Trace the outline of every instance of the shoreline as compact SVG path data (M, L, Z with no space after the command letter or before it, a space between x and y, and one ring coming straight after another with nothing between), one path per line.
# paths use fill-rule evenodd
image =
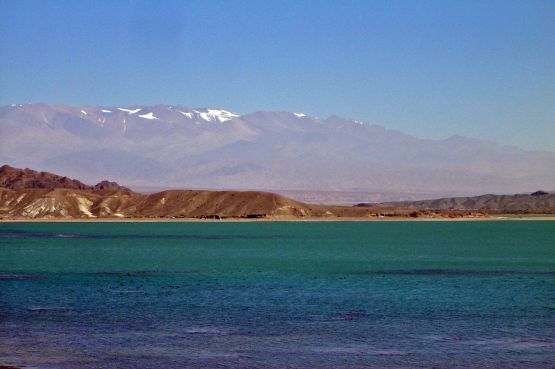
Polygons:
M99 218L8 218L0 219L0 223L226 223L269 222L398 222L402 221L413 222L438 222L485 221L555 221L555 215L529 215L518 216L510 215L500 215L480 217L459 217L455 218L439 217L424 217L420 218L402 217L310 217L303 218L295 217L242 218L210 219L188 218L117 218L113 217Z

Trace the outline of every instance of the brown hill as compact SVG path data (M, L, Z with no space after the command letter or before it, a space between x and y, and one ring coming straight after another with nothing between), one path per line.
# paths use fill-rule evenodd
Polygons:
M113 182L103 181L94 186L87 185L77 180L46 172L39 172L29 169L19 169L5 165L0 168L0 194L0 215L12 217L180 217L215 218L240 217L252 218L272 216L305 216L326 214L321 210L276 194L263 192L205 191L174 190L160 192L148 195L134 192Z
M25 168L26 169L15 168L8 165L3 165L0 169L0 187L12 189L26 189L28 188L41 189L64 188L69 189L92 190L123 190L130 191L128 188L121 186L115 182L103 181L93 186L87 185L78 180L66 177L47 172L40 172Z
M265 192L209 191L175 190L161 192L147 195L133 192L117 190L109 191L101 191L66 189L10 189L0 188L0 216L9 217L49 218L63 217L72 218L95 217L108 217L157 218L161 217L178 218L212 218L216 219L233 218L298 217L364 217L373 216L372 209L367 209L348 207L328 207L301 203L280 195Z

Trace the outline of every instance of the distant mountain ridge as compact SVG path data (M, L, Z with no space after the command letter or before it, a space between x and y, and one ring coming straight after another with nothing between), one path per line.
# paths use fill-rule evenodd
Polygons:
M318 118L297 112L260 112L241 114L222 109L163 105L149 106L82 106L26 104L0 107L0 161L14 166L41 168L94 183L108 177L129 186L178 187L213 189L270 189L324 191L358 191L442 194L501 193L527 192L535 188L550 188L555 181L555 153L526 151L485 141L456 136L443 140L424 140L379 126L336 117Z
M471 197L463 197L443 198L430 200L377 203L366 203L358 204L357 207L362 207L405 208L422 210L471 211L498 212L526 212L555 213L555 193L550 193L543 191L537 191L530 194L500 195L489 194Z

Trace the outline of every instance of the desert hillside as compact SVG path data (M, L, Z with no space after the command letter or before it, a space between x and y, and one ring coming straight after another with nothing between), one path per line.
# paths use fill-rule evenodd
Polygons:
M171 190L148 194L134 192L113 182L104 181L92 186L77 180L46 172L39 172L29 169L20 169L5 165L0 168L0 216L37 218L54 217L80 218L85 217L110 217L151 218L155 217L216 218L244 218L326 216L357 216L369 214L369 210L346 207L333 207L327 208L305 204L274 193L251 191L242 192L236 191Z
M238 217L249 218L273 216L306 216L316 214L309 206L272 193L255 192L170 190L149 195L120 190L104 191L96 191L60 188L48 189L22 189L14 190L2 188L0 192L0 215L12 217L29 217L33 218L52 217L174 217L201 218L217 218Z

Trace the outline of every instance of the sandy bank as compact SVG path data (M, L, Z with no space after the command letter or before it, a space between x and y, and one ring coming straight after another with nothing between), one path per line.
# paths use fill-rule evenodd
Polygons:
M89 223L102 222L113 223L133 223L137 222L150 223L207 223L260 222L397 222L401 221L420 222L427 222L431 221L435 222L487 221L555 221L555 216L549 215L544 216L540 215L516 217L514 216L496 216L485 217L460 217L456 218L434 217L417 218L405 217L330 217L323 218L317 217L308 217L304 218L292 217L243 218L210 219L188 218L80 218L8 218L0 219L0 223L19 223L23 222L54 223L82 222Z

